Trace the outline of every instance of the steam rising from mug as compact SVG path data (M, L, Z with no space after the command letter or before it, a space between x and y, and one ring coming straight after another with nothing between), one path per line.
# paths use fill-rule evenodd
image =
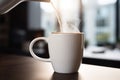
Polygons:
M80 23L79 15L80 13L80 0L59 0L59 6L54 4L55 0L51 0L51 4L55 10L58 21L60 25L60 27L58 28L60 28L59 32L68 33L72 33L70 32L75 33L78 32L76 33L80 32L78 28Z

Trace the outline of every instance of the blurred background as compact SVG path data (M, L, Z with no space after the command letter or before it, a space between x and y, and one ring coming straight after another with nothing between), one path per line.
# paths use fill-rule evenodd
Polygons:
M120 16L119 11L120 13L120 0L77 0L80 1L79 6L79 10L77 16L80 20L79 26L79 30L85 34L85 45L83 61L85 63L95 64L109 66L116 67L120 67L119 62L120 64L120 23L119 25ZM30 56L30 54L28 48L29 44L34 38L39 37L45 36L45 37L49 36L50 33L58 29L59 28L55 26L59 26L58 22L53 9L51 8L50 7L49 3L37 2L24 2L16 7L8 13L0 16L0 53L4 53L15 54ZM38 41L34 46L34 52L39 56L41 56L47 58L49 57L47 43L43 41ZM57 4L59 5L59 0L58 0ZM67 5L68 7L72 5ZM66 1L65 4L67 3Z

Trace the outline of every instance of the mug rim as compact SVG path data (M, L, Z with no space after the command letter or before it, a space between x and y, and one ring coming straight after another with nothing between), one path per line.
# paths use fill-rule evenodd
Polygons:
M69 33L71 32L67 33L63 32L65 33L59 32L53 32L50 34L85 34L82 32L77 32L71 33L73 32Z

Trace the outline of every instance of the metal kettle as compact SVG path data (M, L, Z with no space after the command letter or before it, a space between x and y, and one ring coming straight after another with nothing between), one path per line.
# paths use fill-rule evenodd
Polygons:
M4 14L8 12L16 6L21 3L25 1L33 1L46 2L50 2L50 0L0 0L0 15L3 14Z

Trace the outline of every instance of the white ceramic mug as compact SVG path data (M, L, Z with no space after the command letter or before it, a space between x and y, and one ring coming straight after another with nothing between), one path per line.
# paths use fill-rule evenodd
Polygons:
M83 49L84 37L83 33L61 33L55 32L57 33L53 33L47 38L43 37L35 38L30 44L29 49L32 56L36 59L43 61L50 61L52 64L55 71L55 72L62 73L73 73L78 71L81 61L82 63ZM32 49L35 42L39 40L46 40L44 41L48 42L49 53L50 57L49 59L42 58L37 56L33 51L33 49Z

